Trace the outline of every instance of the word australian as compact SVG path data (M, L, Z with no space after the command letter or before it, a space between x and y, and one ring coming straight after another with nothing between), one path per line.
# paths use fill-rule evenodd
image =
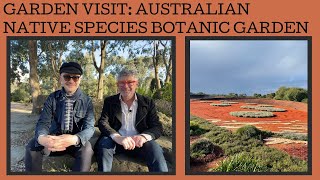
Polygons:
M124 15L128 14L141 15L244 15L242 14L248 15L250 3L208 3L198 3L194 4L188 3L140 3L137 9L133 10L131 6L127 3L59 3L8 3L3 6L3 10L6 15L51 15L49 14L58 15L73 15L80 14L80 7L88 15Z

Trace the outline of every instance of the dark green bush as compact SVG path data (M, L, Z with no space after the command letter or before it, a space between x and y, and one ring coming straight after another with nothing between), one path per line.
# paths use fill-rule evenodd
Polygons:
M242 127L238 129L237 128L236 134L240 136L246 136L250 138L254 138L256 139L263 140L263 139L272 135L272 132L267 131L263 131L259 129L252 125L247 125Z
M281 100L285 100L301 102L305 99L308 98L308 91L306 89L300 88L293 88L281 87L276 91L274 99Z
M172 98L173 100L172 95L173 93L172 88L172 84L170 81L169 83L165 83L165 84L162 89L162 95L161 99L163 99L167 101L172 102Z
M26 88L17 88L11 95L11 101L16 102L25 102L23 103L31 102L31 96L29 92Z
M190 121L190 136L195 136L199 135L204 134L207 132L209 131L207 130L199 127L199 126L196 122L192 121Z
M202 139L198 140L192 144L190 149L191 157L191 162L194 163L202 163L211 161L216 158L222 156L223 152L221 148L215 145L210 141L207 139Z

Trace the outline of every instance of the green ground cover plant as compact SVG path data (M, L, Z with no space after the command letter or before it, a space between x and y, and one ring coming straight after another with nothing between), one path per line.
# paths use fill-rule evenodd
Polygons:
M209 170L209 171L220 172L305 172L308 170L307 161L306 161L293 157L286 153L276 149L264 145L263 139L272 136L276 136L271 132L259 130L255 127L250 125L239 128L236 132L232 132L224 128L215 125L203 119L191 115L190 122L197 124L201 127L205 127L209 131L199 136L205 138L207 142L209 141L216 147L221 147L225 159L217 167ZM191 156L195 157L195 153Z
M275 116L272 112L258 111L233 111L235 112L230 112L229 114L236 117L240 117L253 118L260 118L271 117Z
M213 106L217 106L222 107L231 106L231 104L223 104L225 103L220 104L212 103L209 105Z

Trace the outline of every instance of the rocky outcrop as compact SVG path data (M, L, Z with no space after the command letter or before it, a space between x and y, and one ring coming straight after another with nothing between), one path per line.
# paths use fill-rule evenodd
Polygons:
M144 162L138 159L133 158L127 156L123 154L119 154L121 155L116 155L114 158L112 172L148 172L148 169ZM54 157L47 157L44 159L43 166L44 171L49 172L66 172L71 171L72 166L74 158L70 156L66 155L62 156ZM173 156L172 149L172 145L171 138L167 137L160 137L160 138L156 140L161 147L163 148L164 154L166 160L168 165L169 171L172 171L172 165L174 161ZM100 131L96 128L95 134L94 134L93 138L91 138L90 142L94 145L100 135ZM89 171L93 172L97 172L97 164L95 158L93 158L92 163L91 170Z

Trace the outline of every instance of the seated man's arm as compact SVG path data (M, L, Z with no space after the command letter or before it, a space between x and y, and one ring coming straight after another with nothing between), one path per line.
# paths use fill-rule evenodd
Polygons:
M110 126L109 121L109 115L111 114L110 109L111 104L109 102L107 97L104 102L104 103L100 118L98 122L98 126L100 131L103 136L110 136L112 134L118 134L118 132Z
M147 129L140 134L145 137L149 142L150 138L155 139L159 138L162 134L163 128L161 123L157 114L157 112L155 104L153 100L150 100L150 103L148 107L148 113L146 121L148 126L148 129ZM150 136L148 136L149 134Z
M41 146L41 144L37 141L39 140L39 136L45 136L49 134L49 130L51 125L51 122L54 117L53 116L53 107L54 99L53 95L50 95L46 100L44 104L44 106L41 112L40 117L36 125L35 132L36 146Z
M73 139L76 140L80 140L78 141L74 141L75 143L73 144L78 145L80 142L83 146L93 135L95 130L94 125L95 122L94 117L94 113L93 106L91 98L88 98L88 106L87 108L85 117L83 119L83 126L81 131L74 135L78 136L79 139Z

